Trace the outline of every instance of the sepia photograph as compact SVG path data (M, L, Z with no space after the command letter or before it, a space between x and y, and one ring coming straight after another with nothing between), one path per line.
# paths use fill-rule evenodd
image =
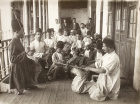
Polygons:
M140 0L0 0L0 104L140 104Z

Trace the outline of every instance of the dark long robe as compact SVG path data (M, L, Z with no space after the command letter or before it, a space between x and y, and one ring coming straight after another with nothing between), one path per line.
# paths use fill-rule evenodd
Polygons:
M12 39L9 45L10 57L11 64L10 68L9 81L10 85L10 89L15 89L15 88L19 91L27 87L32 86L33 82L34 71L34 67L35 69L33 61L28 58L27 57L23 46L20 41L21 40L17 38L13 38L15 39Z

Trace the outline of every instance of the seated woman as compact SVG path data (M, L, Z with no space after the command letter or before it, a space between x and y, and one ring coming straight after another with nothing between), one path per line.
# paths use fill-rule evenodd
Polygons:
M62 41L58 41L56 47L56 51L57 52L53 53L52 57L52 61L53 63L50 68L47 74L49 80L54 80L58 78L58 75L62 75L64 72L64 70L62 65L65 61L64 56L62 52L63 46L64 48L64 43Z

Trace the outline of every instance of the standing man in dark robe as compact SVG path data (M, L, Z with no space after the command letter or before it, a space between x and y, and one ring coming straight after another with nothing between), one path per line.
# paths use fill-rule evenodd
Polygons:
M70 31L70 25L68 24L66 19L64 19L62 24L62 28L63 30L67 30Z
M34 79L33 77L35 65L34 66L34 61L33 61L28 58L27 59L26 53L22 44L20 41L20 39L24 37L24 32L22 27L23 27L22 23L18 20L14 19L16 20L12 20L12 26L14 33L14 37L11 41L9 45L10 57L11 64L10 69L9 77L10 89L16 89L15 95L16 94L21 95L23 93L24 89L33 88L37 88L37 86L34 86L35 82L34 84Z
M92 19L90 17L88 20L88 24L87 22L86 26L89 32L90 30L92 35L93 33L93 28Z
M73 18L72 20L72 24L70 26L71 31L72 30L77 30L75 31L80 30L80 26L79 25L76 21L76 18Z

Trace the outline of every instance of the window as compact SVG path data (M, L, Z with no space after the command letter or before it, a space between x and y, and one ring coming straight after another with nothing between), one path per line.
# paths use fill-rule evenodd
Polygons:
M116 21L115 19L116 23L116 30L120 30L120 9L116 10Z
M126 18L127 9L125 8L123 8L122 13L122 29L124 32L125 28Z
M111 35L111 31L112 23L112 13L109 13L108 16L108 35Z
M136 7L132 7L130 8L129 21L129 33L128 38L135 38L136 36Z

